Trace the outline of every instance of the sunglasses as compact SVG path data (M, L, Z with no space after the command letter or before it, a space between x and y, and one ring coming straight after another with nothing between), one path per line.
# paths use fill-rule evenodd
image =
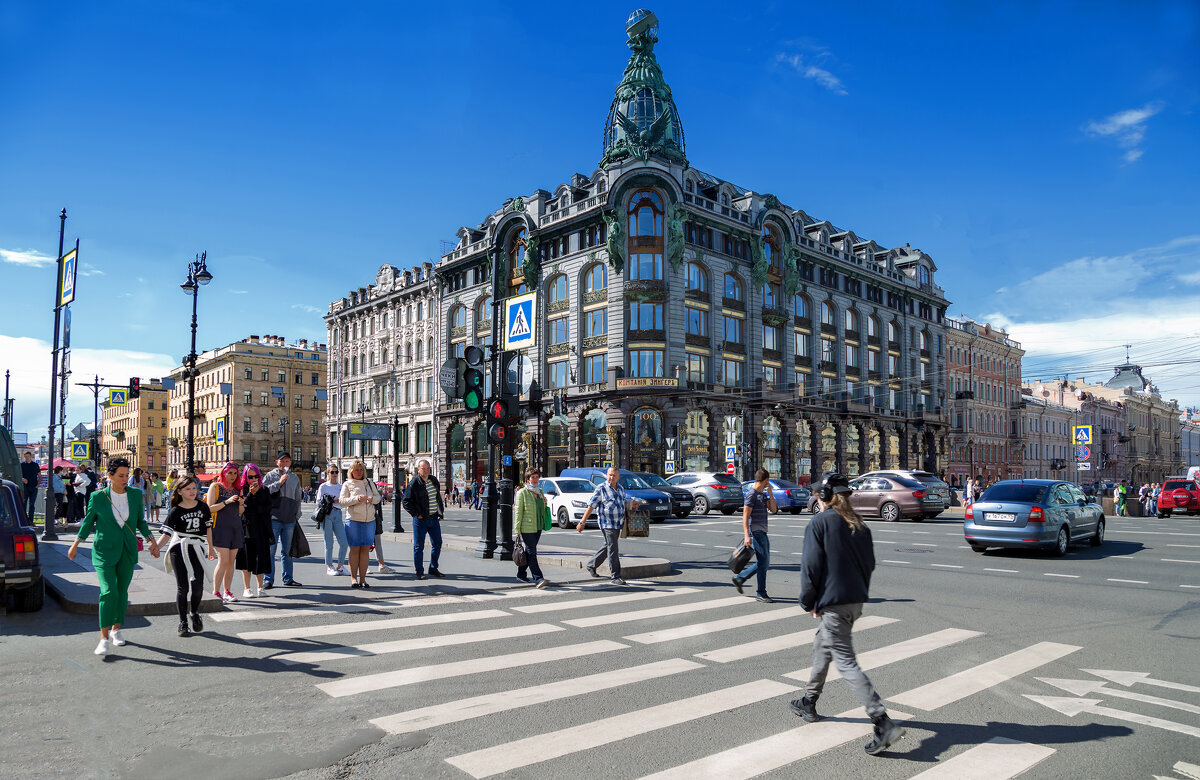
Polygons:
M249 476L247 480L253 482L257 482L259 481L259 477L255 476Z

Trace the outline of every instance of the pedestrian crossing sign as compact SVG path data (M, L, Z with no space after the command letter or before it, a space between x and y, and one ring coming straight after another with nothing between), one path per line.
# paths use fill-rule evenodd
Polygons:
M220 418L216 420L216 444L223 446L226 442L226 422L224 418Z
M70 460L88 460L90 457L90 443L86 442L72 442L70 445Z
M728 445L725 447L726 457L726 461L735 461L737 458L737 447Z
M671 460L667 460L665 463L665 469L664 467L665 474L669 476L675 474L675 461Z
M1092 442L1092 425L1079 425L1073 427L1073 442L1077 445L1090 445Z
M537 293L529 293L506 299L504 307L505 314L504 345L504 350L520 350L536 346L536 330L533 326L535 320L536 302Z
M127 404L127 390L123 388L121 389L109 389L109 406L122 406Z

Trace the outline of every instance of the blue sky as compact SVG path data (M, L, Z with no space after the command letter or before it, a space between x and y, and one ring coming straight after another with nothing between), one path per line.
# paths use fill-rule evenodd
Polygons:
M0 6L0 271L8 302L0 328L0 368L15 372L18 430L45 432L53 274L43 262L57 251L58 210L68 208L68 242L79 236L84 270L74 314L75 378L159 375L188 350L188 300L178 288L190 258L206 249L216 279L201 296L201 346L217 346L253 333L326 340L320 312L349 289L370 282L381 262L405 266L436 258L461 224L475 224L505 200L595 169L605 114L628 55L622 30L629 7L605 3L502 3L130 2L107 4L10 0ZM1127 340L1169 397L1200 406L1200 380L1190 365L1165 366L1200 343L1200 120L1200 4L1150 1L1119 3L793 3L660 2L651 6L662 22L656 51L679 106L692 164L888 246L909 242L933 256L954 313L1004 322L1028 348L1027 374L1105 377ZM90 417L90 394L75 393L69 423Z

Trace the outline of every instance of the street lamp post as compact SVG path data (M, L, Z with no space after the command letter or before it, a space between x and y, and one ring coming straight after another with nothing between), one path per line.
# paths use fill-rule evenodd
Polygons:
M189 474L194 474L194 424L196 361L197 357L196 350L198 291L200 286L207 285L213 278L206 268L206 251L203 251L188 267L187 279L180 287L193 297L193 308L191 322L191 350L187 357L188 367L188 416L186 456L186 469Z

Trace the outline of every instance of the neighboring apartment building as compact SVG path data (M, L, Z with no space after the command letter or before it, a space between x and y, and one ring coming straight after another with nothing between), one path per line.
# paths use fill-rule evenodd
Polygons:
M169 424L168 395L158 378L141 382L140 396L119 406L109 404L107 400L101 401L101 457L96 460L102 466L109 458L120 457L128 459L132 467L163 473L168 466L167 447Z
M1058 476L1075 480L1075 471L1079 470L1078 481L1084 484L1114 482L1128 477L1125 451L1129 438L1126 434L1125 407L1123 403L1093 392L1098 386L1090 385L1081 377L1072 382L1063 380L1031 381L1026 391L1033 397L1045 399L1070 409L1074 415L1071 425L1092 425L1092 442L1088 449L1088 466L1079 469L1074 465L1078 462L1073 439L1066 463L1060 465Z
M1200 413L1190 408L1181 413L1180 422L1181 443L1180 450L1182 465L1184 469L1194 466L1200 466Z
M386 264L378 270L374 284L348 292L347 296L331 303L325 319L329 341L328 364L330 403L323 423L330 461L346 472L354 459L362 459L371 479L392 484L393 467L399 468L401 485L422 457L434 461L436 447L433 431L433 411L440 391L436 379L440 354L437 295L432 264L426 263L404 270ZM392 441L350 440L350 424L357 422L397 424L399 443L398 462ZM445 472L434 462L435 474Z
M1021 362L1025 350L1003 330L966 319L948 318L946 334L947 388L950 435L949 457L945 477L954 485L963 485L968 477L978 477L987 483L1021 474L1027 470L1022 463L1023 456L1021 415L1018 404L1021 399Z
M195 385L195 460L197 473L215 474L225 462L254 462L265 470L272 468L278 452L289 451L293 459L293 467L298 473L325 466L325 440L322 423L326 405L326 345L303 340L290 345L283 336L253 336L218 349L206 351L198 357ZM185 468L188 421L188 384L186 367L180 366L171 372L175 387L169 392L170 426L168 458L169 468ZM226 419L226 443L217 444L217 420Z
M1023 471L1011 476L1033 479L1064 479L1072 481L1089 482L1093 481L1090 477L1078 478L1074 458L1074 446L1071 440L1071 431L1077 420L1077 411L1060 403L1048 392L1036 386L1019 401L1019 423L1022 431L1024 444Z

